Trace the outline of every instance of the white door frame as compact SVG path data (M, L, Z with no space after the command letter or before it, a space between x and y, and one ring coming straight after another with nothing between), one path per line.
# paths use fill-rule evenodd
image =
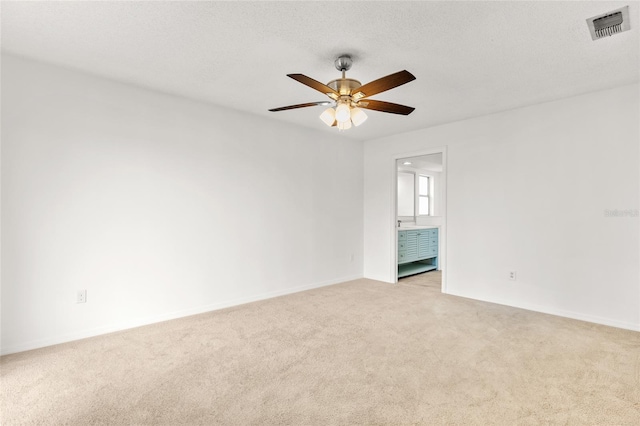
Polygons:
M444 205L444 213L442 217L442 223L439 233L439 245L438 263L439 267L442 271L442 280L441 291L446 294L447 272L446 262L447 220L447 176L448 172L447 161L447 146L442 146L411 152L394 155L390 163L391 179L392 183L391 188L391 206L389 225L392 244L391 245L391 257L392 261L390 277L393 277L393 283L397 284L398 280L397 273L397 160L401 159L441 153L442 157L443 170L441 176L442 182L441 189L442 193L440 202Z

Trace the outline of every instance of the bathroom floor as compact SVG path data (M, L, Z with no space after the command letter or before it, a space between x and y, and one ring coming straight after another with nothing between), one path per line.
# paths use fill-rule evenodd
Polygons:
M433 288L440 290L442 281L442 272L438 270L431 271L422 273L405 277L398 280L398 284L413 285Z

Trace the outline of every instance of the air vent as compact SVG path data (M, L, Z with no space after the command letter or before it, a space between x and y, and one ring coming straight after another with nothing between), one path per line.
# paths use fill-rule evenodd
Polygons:
M628 6L587 19L587 23L593 40L607 37L630 29L629 20Z

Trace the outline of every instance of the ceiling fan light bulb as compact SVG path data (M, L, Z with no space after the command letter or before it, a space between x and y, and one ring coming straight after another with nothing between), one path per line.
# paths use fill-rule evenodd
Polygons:
M349 121L351 116L349 106L345 103L341 103L336 107L335 114L335 118L338 122L339 123L343 123Z
M355 126L359 126L360 125L365 121L366 121L368 117L362 109L355 107L351 109L351 120Z
M328 126L332 126L332 125L336 120L335 116L335 112L333 108L328 108L318 117Z

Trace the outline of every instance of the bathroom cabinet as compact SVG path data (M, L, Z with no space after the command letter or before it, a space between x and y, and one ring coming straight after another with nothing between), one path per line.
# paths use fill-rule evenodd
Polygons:
M438 265L438 228L419 228L417 229L398 230L398 255L397 259L398 267L398 278L437 269Z

